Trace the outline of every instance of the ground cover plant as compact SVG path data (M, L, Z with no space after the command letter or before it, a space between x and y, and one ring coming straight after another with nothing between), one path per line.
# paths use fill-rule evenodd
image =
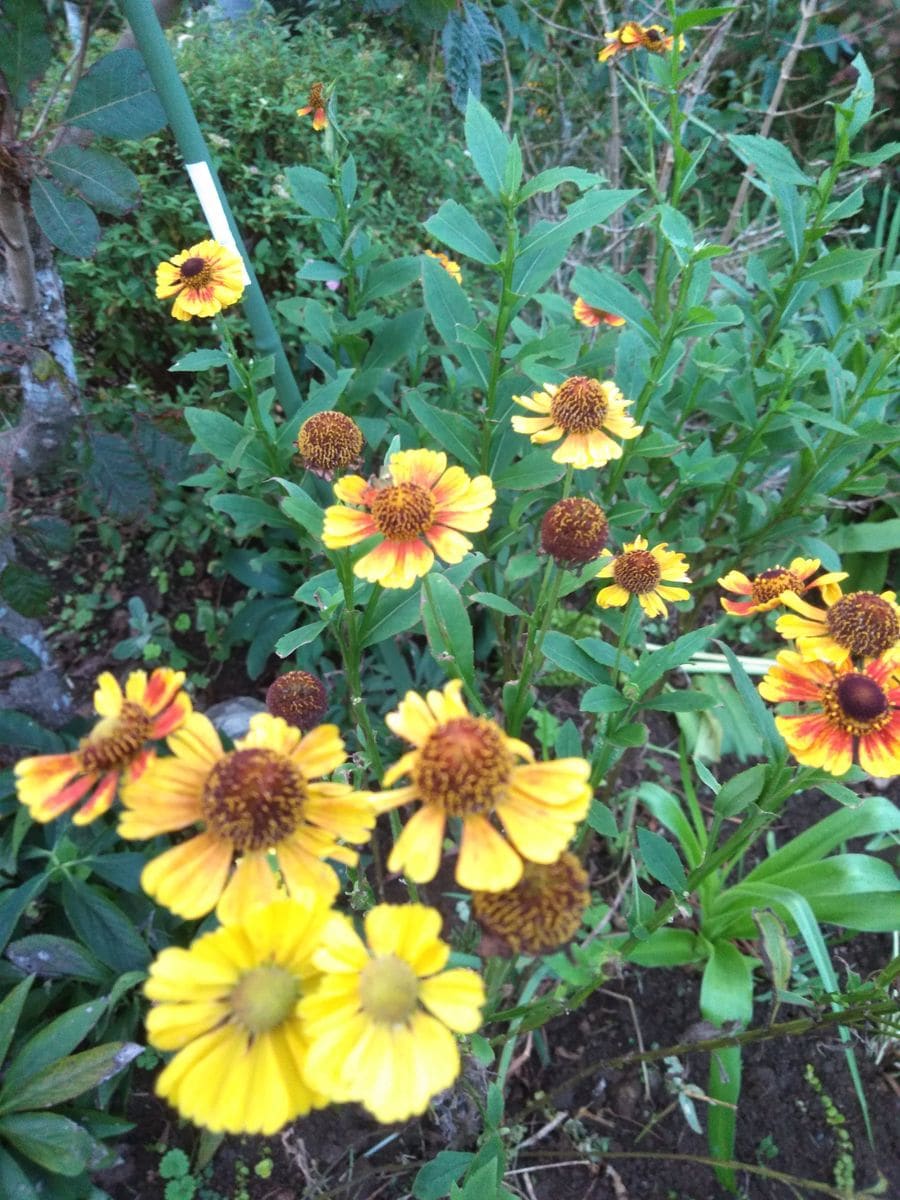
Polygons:
M253 194L252 263L165 191L176 151L151 125L97 131L131 139L121 150L45 147L38 135L56 106L62 130L149 87L138 59L86 16L78 61L54 77L43 5L25 0L2 19L29 54L0 53L16 183L3 218L30 188L31 212L58 250L72 252L98 196L144 193L140 216L110 224L97 256L64 267L86 378L82 486L48 518L46 497L72 464L6 489L15 558L0 575L0 595L22 617L52 612L51 638L88 658L81 715L54 728L8 708L0 836L0 1195L14 1197L453 1197L888 1195L899 1183L895 1150L900 811L900 611L889 578L897 537L896 207L871 66L861 52L814 102L819 145L778 137L772 117L817 13L805 5L759 111L716 105L715 63L739 29L757 36L760 15L726 7L601 13L580 30L576 5L406 5L413 63L431 38L434 55L409 111L447 135L407 163L422 217L403 230L405 179L392 180L347 97L379 93L351 76L368 28L323 10L280 23L259 12L259 57L246 65L253 27L191 16L183 32L207 134L247 148L242 188ZM288 388L240 315L260 273L296 376ZM579 52L582 79L568 101L603 153L572 134L532 136ZM70 544L92 521L101 587L83 598ZM33 631L0 640L6 675L27 676L40 666ZM33 372L38 333L20 303L8 334ZM233 62L241 84L224 102L202 48ZM148 330L165 324L160 359L124 380ZM115 100L95 94L114 54L127 55ZM298 61L305 75L273 101L285 134L262 102ZM92 329L91 296L107 272L118 282ZM601 1012L621 1007L628 1034L604 1033ZM379 29L368 62L388 63L388 34ZM601 122L589 107L602 88L611 101Z

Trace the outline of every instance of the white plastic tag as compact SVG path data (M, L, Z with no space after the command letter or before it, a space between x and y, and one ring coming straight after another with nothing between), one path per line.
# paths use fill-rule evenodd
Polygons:
M242 258L231 232L221 200L215 186L209 166L206 162L186 163L186 169L214 239ZM244 282L249 285L250 277L244 264Z

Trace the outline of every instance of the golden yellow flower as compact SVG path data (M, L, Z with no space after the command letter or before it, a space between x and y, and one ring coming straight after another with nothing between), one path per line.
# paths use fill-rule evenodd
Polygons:
M506 734L493 720L470 716L461 698L461 681L453 680L441 692L432 691L424 698L410 691L385 721L393 732L414 746L385 773L384 783L387 787L406 775L412 779L410 785L371 796L379 812L417 801L422 805L405 826L387 862L391 871L401 871L418 884L432 880L438 871L448 817L461 820L462 840L454 878L468 890L501 891L515 886L522 877L523 859L548 864L559 858L588 809L591 794L589 764L579 757L536 764L530 746ZM495 826L498 819L509 840Z
M601 323L613 327L623 327L626 323L625 318L587 304L582 297L577 297L573 305L573 314L576 320L588 327L598 327Z
M486 932L506 944L513 953L535 955L550 953L569 942L577 932L590 899L587 873L575 855L566 851L552 864L526 863L521 881L511 890L500 892L475 892L472 898L472 909L474 917Z
M203 824L203 831L151 860L142 871L141 886L158 902L185 919L201 917L215 909L220 921L237 920L253 905L270 902L278 897L278 883L268 857L272 855L291 897L314 891L333 899L339 889L339 879L325 859L355 866L359 855L342 842L360 844L368 840L376 818L367 798L341 782L313 782L343 766L347 755L336 725L320 725L304 735L279 717L260 712L251 718L249 733L226 752L211 721L196 712L168 742L173 757L158 759L137 783L124 789L120 834L127 839L149 838Z
M853 763L855 743L861 768L875 777L889 779L900 773L900 689L897 685L899 656L897 651L891 651L869 662L861 671L855 670L846 658L837 668L828 662L805 660L801 653L782 650L759 687L760 695L773 702L797 702L811 705L804 715L776 716L775 723L797 761L804 765L820 768L838 776L843 775Z
M667 543L662 543L648 550L648 541L639 535L634 542L625 544L621 555L613 556L609 550L603 552L609 559L597 574L596 578L612 578L615 583L602 589L595 600L601 608L623 606L635 595L647 617L667 616L668 610L664 601L677 601L689 599L690 594L685 588L671 587L671 582L691 582L687 573L688 565L681 553L667 550Z
M351 418L337 411L327 410L315 414L304 422L298 433L298 449L305 467L323 478L332 479L335 472L358 465L363 447L363 436L361 430Z
M249 911L239 923L228 924L197 939L189 949L170 947L161 952L151 967L145 993L152 1003L146 1022L149 1042L161 1052L177 1052L158 1077L155 1090L186 1118L213 1131L270 1135L294 1119L328 1102L303 1079L308 1041L297 1006L321 978L312 958L322 944L324 930L332 914L327 902L308 894L299 902L285 898Z
M429 257L437 260L444 269L458 284L462 284L462 273L459 264L453 260L444 252L436 252L426 249L425 254Z
M303 999L299 1007L309 1045L303 1067L307 1084L335 1101L358 1101L381 1122L399 1121L424 1112L433 1097L451 1085L460 1072L460 1058L453 1032L471 1033L478 1029L485 997L483 984L476 972L465 968L444 970L451 948L439 938L441 915L434 909L417 904L394 905L382 904L369 911L364 918L366 943L359 937L348 918L336 915L327 927L323 946L313 960L324 975L316 991Z
M733 570L717 581L721 587L746 598L737 602L724 597L720 598L720 604L730 615L743 616L771 610L782 603L782 594L787 591L800 596L812 588L822 588L825 599L840 596L840 589L834 586L848 576L842 572L828 573L815 580L810 580L821 564L819 559L794 558L787 569L779 564L760 573L751 580L741 572Z
M839 666L853 656L866 659L877 657L894 647L900 640L900 612L894 592L887 591L878 595L866 590L843 595L838 585L822 596L827 606L823 611L788 591L782 597L782 602L794 611L779 617L775 629L787 639L796 640L798 649L805 659L822 659Z
M621 27L609 33L604 33L604 37L610 44L598 53L598 62L605 62L618 55L623 55L641 48L655 54L662 54L671 52L673 45L673 37L667 34L663 26L659 25L643 26L635 21L628 21ZM685 43L683 35L679 35L678 50L684 50Z
M18 796L35 821L48 822L85 800L73 817L74 824L88 824L111 807L119 784L139 779L156 755L148 743L167 736L183 723L191 711L191 699L181 690L186 674L159 667L148 678L145 670L130 673L124 691L108 671L98 676L93 706L101 719L73 752L24 758L15 767Z
M312 124L315 131L323 131L329 124L325 109L324 83L315 81L310 88L306 105L296 110L296 115L305 116L312 114Z
M630 404L611 380L603 382L583 376L568 377L560 386L545 384L543 390L528 396L512 396L515 403L539 415L535 417L513 415L512 424L514 431L529 435L533 444L543 444L564 439L552 456L553 461L572 465L577 469L605 466L610 460L622 458L622 448L604 430L626 440L638 437L643 430L625 411Z
M193 316L210 317L239 301L245 289L245 276L243 263L239 256L229 249L212 240L205 240L159 264L156 269L156 298L161 299L176 296L171 313L178 320L188 320Z
M354 564L355 575L388 588L409 588L432 568L435 553L450 564L459 563L473 545L460 531L479 532L488 526L495 494L490 478L484 475L471 479L460 466L447 467L446 454L427 450L409 450L393 454L388 464L387 479L367 483L361 476L351 475L338 480L333 489L338 500L365 509L361 511L340 504L329 507L324 514L323 543L329 549L353 546L377 533L383 540Z

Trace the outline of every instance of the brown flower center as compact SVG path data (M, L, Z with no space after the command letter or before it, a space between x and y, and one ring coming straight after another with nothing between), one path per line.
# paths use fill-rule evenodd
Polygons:
M309 107L316 108L324 107L323 83L317 82L312 84L309 91L307 103Z
M638 550L627 551L616 558L613 564L613 577L616 583L631 594L639 595L652 592L660 581L661 571L657 560L649 550Z
M210 832L234 845L238 851L246 852L271 847L296 830L301 823L304 804L308 794L305 781L299 769L285 756L264 747L231 751L214 766L206 781L201 801L203 818Z
M305 465L315 472L328 473L348 467L361 453L363 446L363 435L357 425L345 414L330 410L315 414L302 425L298 437L298 448L305 461Z
M587 498L571 497L557 502L548 509L541 524L541 549L561 564L582 565L596 559L606 544L608 533L608 521L601 507Z
M196 277L200 276L206 268L207 264L204 258L198 256L194 256L185 260L180 266L179 270L183 279L188 281L197 282Z
M414 782L424 803L438 806L450 816L459 817L490 812L504 794L514 763L501 732L493 722L487 719L466 716L451 719L433 731L420 750L413 773Z
M328 705L328 695L324 685L315 675L304 671L291 671L277 678L269 687L266 694L266 705L272 715L280 717L303 731L308 731L322 720Z
M856 592L843 597L828 609L826 619L827 629L834 641L854 655L868 657L877 657L895 644L900 636L900 624L894 606L880 596L870 592Z
M251 1035L258 1035L281 1025L293 1012L300 997L300 985L296 976L284 968L274 964L267 964L251 970L242 975L230 996L230 1002L235 1018Z
M881 687L867 675L859 672L852 672L823 687L822 701L825 714L834 725L854 736L861 736L882 728L890 719L890 711L887 698Z
M575 855L565 851L557 862L547 865L524 862L522 880L512 889L501 893L473 893L473 914L486 932L499 938L515 953L541 954L550 952L570 941L577 931L589 900L587 873Z
M601 429L609 408L604 386L597 380L581 376L567 378L552 398L550 414L555 424L567 433L582 434Z
M388 540L413 541L432 526L436 505L431 493L425 488L417 484L405 482L377 490L371 505L371 513L378 529Z
M148 714L140 704L130 701L124 701L119 716L102 719L82 742L80 748L81 764L86 771L104 772L123 769L134 761L143 748L150 735L152 722Z
M799 595L805 590L805 585L802 579L794 572L779 566L760 573L754 580L752 586L751 599L756 604L763 604L775 599L785 591L790 591Z
M362 970L360 977L360 1002L363 1009L371 1018L380 1023L394 1024L406 1021L418 1007L419 984L417 976L409 964L395 955L387 955L371 960Z

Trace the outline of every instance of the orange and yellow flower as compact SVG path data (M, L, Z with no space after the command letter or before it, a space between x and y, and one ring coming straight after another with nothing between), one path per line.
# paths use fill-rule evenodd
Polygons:
M643 430L625 411L630 404L611 380L603 382L583 376L568 377L561 385L544 384L544 389L529 396L512 396L515 403L539 415L534 417L512 416L512 428L517 432L529 435L533 444L544 444L564 439L552 456L553 461L573 465L575 469L600 468L612 460L622 458L622 448L604 430L626 440L638 437Z
M613 578L613 584L600 590L596 598L597 604L603 608L625 606L632 596L636 596L647 617L667 616L668 612L665 601L679 601L689 599L690 595L687 589L670 586L674 582L692 582L687 573L689 566L680 552L669 551L666 543L660 543L649 550L646 538L638 536L634 542L624 544L622 553L614 557L608 549L602 553L609 559L597 573L596 578Z
M394 453L389 460L386 479L368 482L358 475L347 476L334 483L335 496L345 504L330 506L326 511L322 539L329 550L352 546L376 534L383 540L354 564L355 575L388 588L409 588L431 569L436 554L447 563L456 564L472 549L472 542L459 531L479 532L487 528L496 494L488 475L470 478L460 466L448 467L445 453L426 450L413 450ZM344 506L356 505L364 511Z
M325 974L315 991L300 1002L299 1011L309 1045L303 1069L307 1084L336 1102L359 1101L381 1122L394 1122L423 1113L433 1097L451 1085L460 1072L460 1058L453 1032L471 1033L478 1029L486 993L479 974L467 968L444 969L451 949L439 936L442 920L437 910L419 904L379 905L369 911L364 918L366 941L359 937L348 917L336 915L326 928L323 947L314 955L315 966Z
M93 706L101 719L73 752L24 758L15 767L18 796L36 821L47 822L85 801L72 817L75 824L88 824L112 807L118 785L138 780L156 756L150 742L167 737L185 721L191 711L191 700L182 690L185 673L157 667L148 678L145 671L132 672L126 681L124 694L116 679L106 671L98 677Z
M444 269L458 284L462 284L462 273L459 264L443 252L434 252L427 248L424 253L429 257L437 260Z
M673 36L666 33L663 26L654 24L646 27L635 21L628 21L619 28L609 33L604 33L604 37L610 44L598 53L598 62L605 62L617 56L633 52L641 48L655 54L662 54L671 52L673 45ZM680 35L678 45L679 52L685 48L684 35Z
M837 776L843 775L854 762L854 743L858 748L858 761L863 770L877 778L891 778L900 773L900 687L898 681L899 653L892 651L872 660L861 670L857 670L845 659L837 668L828 662L806 660L801 653L788 650L779 653L775 663L759 686L760 695L773 703L796 702L812 706L802 715L776 716L774 721L795 758L804 765L823 769Z
M721 587L746 598L736 602L724 597L720 598L720 604L725 611L734 616L745 616L770 610L781 604L784 591L800 595L813 588L820 588L826 601L840 595L840 589L834 586L847 577L845 572L832 572L811 580L821 564L819 559L794 558L788 568L778 564L761 572L751 580L741 572L733 570L717 581Z
M603 324L613 327L620 327L626 324L625 318L621 317L602 309L591 306L582 297L577 297L572 307L574 318L586 327L596 327Z
M436 876L440 862L448 817L461 820L462 839L454 878L466 890L496 892L514 887L522 877L524 859L540 863L556 862L573 836L578 822L585 817L591 796L589 763L578 757L537 764L530 746L508 735L491 719L471 716L461 699L461 681L453 680L441 692L432 691L424 698L410 691L386 720L390 730L413 745L384 775L385 787L405 776L412 780L409 785L371 796L376 809L382 812L416 801L421 805L405 826L389 857L389 870L403 872L416 883L426 883ZM502 822L506 837L498 830L495 821Z
M312 114L312 123L314 130L319 131L326 129L329 123L327 117L325 108L324 83L315 81L310 88L306 105L295 110L297 116L306 116Z
M245 271L241 258L231 250L212 240L205 240L159 264L156 269L156 298L161 299L175 296L171 315L178 320L190 320L193 316L210 317L240 300L245 288Z
M894 592L886 591L879 595L865 590L844 595L838 584L822 596L827 606L823 611L790 592L783 593L782 602L794 611L779 617L775 629L787 639L796 640L797 648L805 659L820 659L838 666L854 657L865 659L878 657L893 648L900 640L900 612Z
M296 897L312 891L333 899L339 889L339 879L327 859L355 866L359 854L342 843L362 844L368 840L376 818L369 800L345 783L320 781L343 765L347 755L336 725L319 725L305 734L279 717L262 712L251 718L248 734L225 752L216 729L206 717L195 712L167 742L173 757L158 759L136 784L123 789L123 811L118 832L127 839L141 839L187 829L202 822L204 830L153 859L144 868L140 882L146 893L186 920L215 911L221 921L239 920L251 906L277 900L280 888L269 857L274 858L289 895Z

